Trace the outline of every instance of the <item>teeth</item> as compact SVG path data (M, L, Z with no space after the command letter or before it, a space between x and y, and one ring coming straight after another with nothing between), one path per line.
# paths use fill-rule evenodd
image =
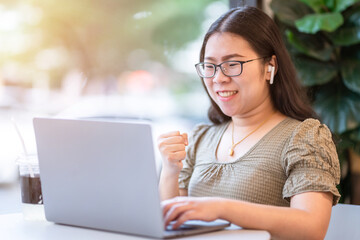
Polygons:
M237 93L237 91L228 91L224 92L218 92L218 94L222 97L228 97L233 95Z

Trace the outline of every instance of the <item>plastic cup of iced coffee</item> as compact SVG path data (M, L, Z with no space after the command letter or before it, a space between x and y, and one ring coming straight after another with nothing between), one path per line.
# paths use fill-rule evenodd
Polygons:
M40 175L39 165L37 155L22 155L17 159L17 164L19 168L20 178L21 197L22 203L22 208L23 216L25 220L45 220L42 193Z

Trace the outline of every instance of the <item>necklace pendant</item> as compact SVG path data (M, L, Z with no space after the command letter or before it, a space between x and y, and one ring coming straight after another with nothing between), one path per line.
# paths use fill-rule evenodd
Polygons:
M233 148L231 147L229 150L229 156L233 156L234 152Z

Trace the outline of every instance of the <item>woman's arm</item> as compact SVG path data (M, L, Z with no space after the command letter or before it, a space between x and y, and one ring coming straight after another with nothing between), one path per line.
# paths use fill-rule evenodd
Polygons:
M332 194L328 193L309 192L294 196L291 200L291 204L290 208L286 207L274 207L256 204L232 201L224 204L224 211L221 217L235 224L246 228L263 229L269 231L274 239L324 239L328 226L330 220L332 204Z
M274 239L324 239L330 219L333 197L331 193L313 192L307 192L295 196L291 198L291 207L280 207L250 203L241 201L218 198L176 198L173 200L165 201L163 207L164 215L166 224L173 220L177 221L174 227L177 227L187 220L196 219L207 221L211 221L219 218L229 221L244 228L268 230Z
M171 174L169 176L166 171L162 171L160 177L159 186L160 196L162 200L170 199L179 196L188 196L188 192L187 189L179 189L179 185L178 181L179 175L175 176Z
M159 186L160 197L162 201L163 200L170 199L181 195L179 195L178 179L178 175L177 173L177 177L170 173L169 173L163 169L162 169L160 177Z

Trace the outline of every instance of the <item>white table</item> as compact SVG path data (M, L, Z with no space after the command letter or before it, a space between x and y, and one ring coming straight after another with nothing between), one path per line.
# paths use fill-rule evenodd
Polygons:
M6 214L0 215L0 233L1 239L22 240L26 239L47 240L49 239L54 240L64 239L68 240L79 239L96 240L100 239L105 240L133 240L152 239L148 238L109 232L108 232L76 227L61 225L45 221L24 221L21 213L15 213L13 214ZM226 230L186 237L186 239L206 240L211 239L231 240L234 239L239 240L243 239L252 240L266 240L270 239L270 235L267 231L257 230L248 230L242 229L234 225L226 229Z

